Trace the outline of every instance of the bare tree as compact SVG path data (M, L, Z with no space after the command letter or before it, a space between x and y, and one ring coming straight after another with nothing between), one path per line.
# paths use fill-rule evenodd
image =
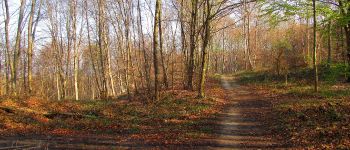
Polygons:
M187 86L186 88L190 90L193 90L193 83L194 67L195 63L194 62L194 54L196 47L197 27L196 29L197 25L198 0L192 0L191 18L190 27L190 39L189 58L187 74L188 75L187 80Z
M154 97L157 102L159 99L159 79L159 75L158 58L158 40L159 20L161 12L161 7L160 9L161 4L161 0L156 0L155 11L154 21L153 36L153 54L154 72L155 77L154 90Z
M201 60L202 60L201 64L200 75L199 88L198 93L198 97L202 98L205 97L205 83L207 68L208 50L208 46L210 41L211 23L211 5L210 0L206 0L205 3L204 12L203 10L203 15L205 18L203 23L204 31L203 35L202 52L202 56Z
M101 70L102 83L101 96L102 98L106 98L108 94L108 89L106 72L105 65L106 65L105 58L106 57L107 41L106 31L107 25L105 19L105 0L99 0L98 3L98 36L99 54L99 61Z
M24 16L24 11L26 3L26 0L21 0L20 8L18 17L19 16L18 20L17 29L16 39L14 52L13 55L12 70L11 76L12 78L12 91L14 95L17 95L17 91L16 93L17 87L17 75L19 60L21 49L20 51L21 47L22 29L22 25Z
M313 61L314 77L314 88L315 92L318 92L318 75L317 58L317 22L316 5L316 0L311 1L313 2L313 39L314 37L313 42Z
M138 12L138 29L140 41L139 44L139 48L142 49L144 62L145 77L148 91L149 92L151 87L150 72L150 67L148 58L145 46L145 41L143 31L142 15L141 11L140 0L138 0L137 6Z
M159 25L158 23L159 31L159 43L161 59L163 74L163 82L166 88L169 88L168 81L168 77L167 72L164 55L163 37L162 26L162 13L161 8L162 10L162 6L160 3L159 20Z
M9 89L10 91L10 87L12 91L12 86L11 88L9 83L10 79L10 75L9 72L12 72L12 68L13 69L11 64L10 49L9 29L10 16L9 12L8 1L8 0L3 1L5 2L6 19L5 20L5 42L6 46L5 55L5 67L6 65L5 73L6 85L5 90L6 88L6 94L8 94L10 93Z

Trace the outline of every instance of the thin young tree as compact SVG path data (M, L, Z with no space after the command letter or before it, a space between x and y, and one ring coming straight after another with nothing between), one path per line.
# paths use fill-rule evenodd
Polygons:
M10 72L12 72L12 68L10 54L10 47L9 30L10 15L9 11L8 0L5 0L5 12L6 16L5 21L5 43L6 47L5 54L5 65L6 67L5 72L5 76L6 82L5 84L6 94L10 94L11 84L9 83L10 81Z
M159 75L158 58L158 43L159 37L158 39L159 32L158 34L159 26L159 21L161 10L160 8L161 4L161 0L156 0L155 9L154 23L153 32L153 55L154 73L155 78L154 85L154 97L157 102L159 99L160 94L159 90Z
M142 19L142 15L140 3L140 0L138 0L137 4L138 14L138 24L137 22L138 27L138 31L140 40L139 44L139 48L142 49L143 55L145 77L146 81L146 86L149 93L151 88L150 71L150 67L148 58L145 46L145 41L143 31Z
M313 62L314 78L314 88L315 92L318 92L318 75L317 58L317 22L316 5L316 0L314 0L312 1L313 9L313 39L314 37L313 42Z
M332 28L331 22L330 20L327 26L328 26L328 34L327 38L328 42L327 40L328 48L327 46L328 51L327 66L329 67L331 63L332 59L332 50L331 52L332 46L331 47L332 41L331 43L332 37L331 36L332 32L331 30Z
M165 88L169 88L167 79L168 77L167 72L164 55L163 39L162 22L162 10L161 12L162 6L160 2L159 20L158 18L159 22L158 26L159 28L159 45L160 49L161 61L163 73L163 83L165 86Z
M73 46L73 55L74 79L74 86L75 100L79 100L79 93L78 82L79 64L79 56L77 46L77 36L76 32L77 14L77 2L76 0L72 0L69 2L70 6L70 18L72 27L71 38Z

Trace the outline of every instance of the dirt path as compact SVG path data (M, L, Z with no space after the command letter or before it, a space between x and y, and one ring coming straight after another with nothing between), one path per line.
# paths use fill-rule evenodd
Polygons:
M276 141L269 137L269 133L267 132L266 127L264 116L270 109L270 102L262 100L259 96L254 94L254 91L250 91L247 87L241 86L236 83L232 77L223 76L221 79L221 84L223 88L227 91L227 98L229 101L229 105L224 112L220 113L218 119L218 124L219 128L215 132L218 138L214 140L214 145L209 148L216 149L268 149L281 148L280 145Z
M269 136L265 122L266 120L264 115L269 111L271 107L269 102L264 100L248 88L247 87L238 85L232 77L223 76L221 80L221 85L226 91L226 98L229 103L225 110L218 115L217 122L218 124L214 131L215 139L206 139L203 144L187 145L136 145L133 143L117 143L115 139L102 139L91 137L75 137L70 138L66 137L35 137L22 139L17 137L12 138L12 139L0 137L0 150L5 149L84 149L267 149L282 148L280 144L271 138Z

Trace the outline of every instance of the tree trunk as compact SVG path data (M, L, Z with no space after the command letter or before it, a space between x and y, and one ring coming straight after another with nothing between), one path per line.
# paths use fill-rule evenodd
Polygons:
M315 92L318 92L318 75L317 58L317 25L316 8L316 2L317 1L313 0L313 17L314 21L313 26L313 33L314 31L313 36L314 40L313 47L314 54L313 55L313 61L314 77L314 88Z
M331 44L331 35L332 37L331 32L331 21L329 21L328 28L328 56L327 63L329 67L331 63L331 56L332 58L331 51L331 47L332 49Z
M158 37L159 33L158 34L159 24L160 12L161 0L156 0L155 14L154 18L153 43L153 52L154 72L155 76L154 95L155 100L158 101L159 99L159 82L158 84L159 76L158 59L158 39L159 41Z
M72 37L74 56L73 60L74 66L74 84L75 100L79 100L79 93L78 82L79 64L79 56L77 47L76 24L76 19L77 11L76 13L77 1L75 0L71 0L70 3L70 15L72 22Z
M144 34L143 33L142 17L140 4L140 0L138 0L137 8L138 10L138 23L139 37L141 38L141 42L139 42L139 47L142 47L143 57L144 59L144 64L145 76L147 87L148 92L150 93L151 86L150 73L150 67L148 58L145 46ZM141 45L142 42L142 46Z
M102 83L101 96L102 98L106 98L108 94L107 79L105 65L105 55L107 46L106 43L106 30L105 13L104 9L105 5L104 0L99 0L98 3L98 35L99 41L98 39L99 51L99 62L101 73Z
M203 25L204 25L204 33L202 49L202 59L200 75L200 84L198 92L198 97L202 98L205 97L205 83L207 67L207 54L208 56L207 48L210 40L211 20L211 7L210 0L206 0L206 5L205 11L203 11L205 18Z
M221 73L224 74L225 70L225 27L222 31L222 69Z
M187 53L186 46L187 48L186 40L185 27L183 18L184 0L181 0L180 6L179 19L180 23L181 37L181 50L183 53L183 69L182 74L183 82L183 86L186 90L187 85L186 81L187 79L185 78L187 78L186 74L188 70L188 66Z
M36 0L32 0L31 9L28 24L28 47L27 51L28 65L28 80L27 78L28 86L28 93L31 94L32 92L32 66L33 48L33 21L35 10L35 8Z
M88 43L88 47L90 55L91 67L93 71L95 77L95 81L97 85L98 93L101 94L101 91L99 79L95 64L94 55L92 49L92 47L90 35L90 27L88 17L88 11L85 11L86 23L87 33ZM88 7L87 2L87 0L85 0L85 9L89 8Z
M6 19L5 20L5 40L6 46L5 57L5 61L6 70L5 68L6 75L5 73L6 83L5 87L6 91L6 94L10 94L12 91L9 90L12 89L11 84L9 83L11 79L10 78L10 72L12 72L12 66L10 54L10 46L9 31L9 27L10 17L8 4L8 0L3 1L5 2Z
M12 71L11 75L12 79L12 91L14 95L17 95L17 91L16 93L17 87L17 72L20 54L21 44L22 28L22 24L24 16L25 0L21 0L21 3L19 12L19 16L17 28L17 33L16 37L15 48L13 56Z
M190 50L188 66L187 75L188 75L187 80L187 85L186 89L191 90L193 90L193 84L194 66L194 54L196 47L196 38L197 34L196 33L197 28L196 30L197 22L197 15L198 9L197 11L198 0L192 0L191 20L190 25Z
M164 59L165 59L164 56L163 42L162 25L162 20L161 15L162 17L162 10L161 12L162 7L160 3L159 10L160 8L159 13L159 19L158 17L159 23L158 25L159 29L159 45L160 49L158 50L160 50L161 60L163 72L163 82L165 86L166 90L167 89L169 88L167 78L168 78L166 66Z

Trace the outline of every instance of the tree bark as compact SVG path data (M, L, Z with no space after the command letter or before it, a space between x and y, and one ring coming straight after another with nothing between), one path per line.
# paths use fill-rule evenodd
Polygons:
M313 21L314 19L313 28L313 33L314 31L313 36L314 40L313 47L314 54L313 55L313 61L314 77L314 88L315 92L318 92L318 75L317 58L317 25L316 8L316 2L317 1L313 0Z
M153 37L153 54L154 72L155 79L154 92L154 97L157 102L159 99L159 79L159 75L158 58L158 38L159 32L158 34L159 25L160 11L161 0L156 0L155 13L154 20Z
M205 11L203 11L203 16L205 16L204 23L203 22L204 30L204 34L202 46L202 58L200 74L200 85L198 91L198 97L201 98L205 97L205 83L207 67L207 57L208 53L207 51L210 40L211 20L211 7L210 0L206 0Z
M167 79L168 78L166 66L164 59L165 59L164 56L163 41L162 24L162 13L161 9L162 9L161 3L160 2L159 14L158 18L159 22L158 26L159 28L159 43L161 59L163 74L163 82L165 86L166 89L170 88L169 87Z
M332 42L331 44L331 35L332 37L331 32L331 21L329 21L328 26L328 57L327 62L328 66L330 66L332 57L331 50L332 47L331 46Z
M99 0L98 3L98 33L99 57L99 63L101 70L102 85L101 94L101 98L106 98L108 95L107 79L105 65L105 55L107 46L106 43L106 30L105 13L104 9L105 5L105 0Z
M180 27L181 33L181 50L183 53L183 69L182 73L183 81L183 86L186 90L187 85L186 80L188 80L186 74L188 70L188 64L187 49L186 36L185 32L185 28L183 16L184 6L184 0L181 0L179 14Z
M141 41L139 43L139 48L141 48L143 53L144 63L144 67L146 83L147 88L149 95L150 93L151 86L150 73L150 67L148 58L145 46L145 41L143 32L142 17L140 4L140 0L138 0L137 6L138 12L138 22L139 38L141 38Z
M79 65L79 56L77 46L76 26L77 18L76 20L77 11L76 13L77 1L75 0L71 0L70 3L70 15L72 22L72 41L74 54L73 58L74 68L74 84L75 100L79 100L79 90L78 83Z
M22 28L22 24L24 16L24 11L26 0L21 0L20 8L19 12L19 16L17 28L17 33L16 37L15 48L13 56L12 69L11 78L12 76L12 91L14 95L17 95L17 72L19 60L21 50L21 44Z
M10 17L8 4L8 0L3 1L5 2L6 19L5 20L5 41L6 45L5 56L5 65L6 67L5 72L5 76L6 82L5 84L6 94L10 94L11 93L10 89L12 89L11 84L9 83L11 79L10 78L10 72L12 72L12 66L10 54L10 46L9 31L9 27Z
M198 12L197 8L198 4L198 0L192 0L191 18L190 27L190 50L188 66L187 75L188 75L187 80L187 84L186 89L191 90L193 90L193 84L194 66L194 54L196 47L196 38L197 34L196 33L197 28L196 30L197 22L197 12Z
M31 9L28 24L28 47L27 51L28 65L28 80L27 78L28 86L28 93L31 94L32 92L32 66L33 48L33 21L35 10L35 8L36 0L32 0L31 5Z

